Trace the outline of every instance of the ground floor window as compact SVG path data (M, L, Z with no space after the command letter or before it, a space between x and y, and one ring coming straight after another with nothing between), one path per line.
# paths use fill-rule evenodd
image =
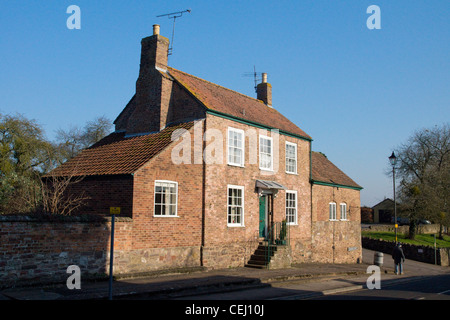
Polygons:
M177 216L177 196L178 186L177 182L158 180L155 183L155 189L154 212L154 216Z
M297 192L295 191L286 191L286 220L287 224L297 224Z
M227 215L227 222L228 226L243 226L244 223L243 219L244 211L244 187L240 186L228 185L228 192Z

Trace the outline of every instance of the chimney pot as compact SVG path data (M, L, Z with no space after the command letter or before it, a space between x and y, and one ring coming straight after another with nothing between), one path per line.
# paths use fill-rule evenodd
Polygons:
M159 35L160 33L160 25L155 24L154 26L153 24L153 35Z
M267 83L267 73L262 73L262 83Z

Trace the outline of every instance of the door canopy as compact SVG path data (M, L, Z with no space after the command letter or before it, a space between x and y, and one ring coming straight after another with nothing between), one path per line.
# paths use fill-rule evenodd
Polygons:
M278 192L280 190L287 190L287 188L277 182L273 181L260 180L256 180L256 189L258 192L259 196L270 194L274 195L275 196Z

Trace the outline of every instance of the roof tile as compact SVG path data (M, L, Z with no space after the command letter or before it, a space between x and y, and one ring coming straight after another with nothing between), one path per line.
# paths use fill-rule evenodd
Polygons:
M311 152L311 166L312 164L311 172L312 180L314 181L335 184L357 188L363 188L360 186L337 167L330 161L322 153L316 152Z
M311 137L293 123L274 108L268 106L261 101L229 89L172 68L168 66L168 71L171 76L202 103L208 109L216 111L242 119L261 124L268 127L278 129L301 136L311 141Z
M110 175L129 174L133 173L148 161L163 150L172 142L171 138L172 134L176 129L183 128L188 130L193 126L194 122L190 122L169 127L157 133L139 136L130 137L126 137L124 133L113 133L98 142L91 147L84 150L76 156L52 171L46 176L79 176L102 175Z

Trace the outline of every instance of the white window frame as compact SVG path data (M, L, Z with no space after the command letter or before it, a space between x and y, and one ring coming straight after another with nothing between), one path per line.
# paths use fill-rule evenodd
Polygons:
M286 173L293 174L297 174L297 145L298 144L287 141L285 143L285 159ZM287 149L288 149L287 146L293 146L294 148L294 153L295 157L293 158L288 158ZM290 159L295 161L294 171L288 171L288 160Z
M297 191L293 190L286 190L285 203L285 209L286 221L288 225L297 225L298 221L297 223L298 209L297 211L298 202ZM294 207L290 206L288 206L288 198L287 200L288 194L293 194L295 197L294 202L295 200L295 205ZM288 216L288 209L294 210L294 221L289 221Z
M272 171L273 171L273 163L274 159L273 150L273 139L274 138L263 135L259 135L259 167L261 170ZM261 140L266 140L270 141L270 168L263 167L262 164L262 156L263 152L261 151L262 143L261 145ZM267 155L267 153L263 153L266 155Z
M346 221L348 220L347 205L346 203L340 203L340 220ZM344 207L344 211L343 209Z
M329 220L332 221L336 221L337 219L337 213L336 202L330 202L329 205Z
M228 127L227 132L227 161L228 165L243 167L244 167L245 161L245 135L244 130L231 127ZM242 141L242 146L238 147L230 145L230 132L233 132L238 134L241 135ZM230 148L237 149L241 150L241 162L239 163L234 162L230 160L230 154L231 156Z
M245 201L244 191L244 186L232 185L228 185L227 188L227 193L226 197L227 205L227 218L226 216L227 222L227 226L230 227L244 227L244 211L245 205L244 207ZM241 204L240 206L236 205L230 205L229 200L229 195L230 189L234 189L241 190ZM239 223L235 223L229 222L230 210L233 207L240 207L241 209L241 214L240 221Z
M166 180L155 180L154 187L154 197L153 216L156 217L178 217L178 182ZM175 213L174 215L162 214L156 214L156 206L157 204L162 205L167 205L167 203L156 203L156 196L157 192L156 190L158 183L165 184L174 184L175 186L175 202L174 206L175 208ZM168 204L173 206L173 204L169 203Z

